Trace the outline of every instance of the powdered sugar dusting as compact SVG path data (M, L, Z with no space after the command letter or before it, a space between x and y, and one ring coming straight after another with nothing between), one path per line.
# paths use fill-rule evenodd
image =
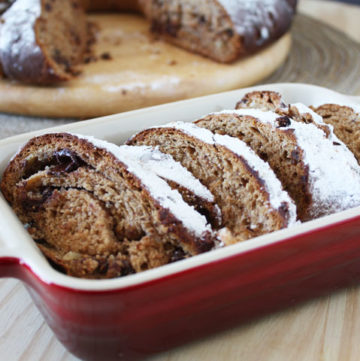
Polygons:
M291 119L290 126L280 128L284 130L292 129L298 145L304 152L304 162L309 168L309 183L314 202L313 217L318 216L318 211L322 214L328 214L343 210L360 205L360 168L354 156L344 144L331 132L330 136L327 138L325 133L314 124L305 124ZM260 122L271 124L275 129L277 126L276 119L280 116L274 112L249 109L240 109L232 113L239 115L250 115L256 117ZM309 113L304 107L300 106L301 112L305 111ZM333 145L334 139L340 145Z
M294 12L293 8L287 1L281 0L219 0L218 2L220 3L229 15L235 28L236 32L244 37L249 36L256 39L257 45L261 45L267 41L271 36L274 29L274 22L276 22L282 18L291 18Z
M328 139L322 131L312 124L305 124L293 121L290 127L295 130L295 135L299 145L304 151L304 161L309 167L311 191L314 201L322 208L324 213L328 214L354 207L360 204L360 168L354 156L346 147L334 145L332 139ZM314 210L315 217L317 210Z
M300 114L310 114L314 121L319 124L325 124L325 123L320 115L316 113L311 109L305 105L301 103L295 103L290 105L291 106L293 106L297 108Z
M241 109L231 110L224 110L219 112L213 113L211 113L215 115L228 114L235 114L239 116L250 116L260 120L261 117L261 121L266 123L275 124L276 119L280 117L277 113L269 111L263 111L259 109L251 108L239 108Z
M322 117L318 114L316 113L306 106L300 103L291 104L291 106L293 106L297 108L300 114L310 114L315 124L326 126L329 131L329 133L327 137L332 143L338 147L340 147L344 148L347 154L349 150L350 151L345 143L338 138L334 132L334 128L332 124L328 124L324 122Z
M167 182L152 172L145 168L137 161L133 157L129 157L129 146L119 146L93 137L74 134L74 135L91 143L95 146L106 150L111 153L124 164L125 164L129 172L133 173L138 178L139 178L152 197L160 203L165 208L169 209L172 214L180 220L181 220L184 226L197 236L200 237L206 232L212 232L211 228L207 223L206 218L198 213L194 208L186 203L178 191L171 189Z
M271 23L266 21L266 11L274 14L276 10L275 5L276 0L264 0L260 1L248 0L220 0L221 5L223 6L232 19L238 33L242 34L246 32L253 31L254 26L258 27L261 24L263 24L262 29L266 29L267 31L263 30L260 32L260 36L265 39L269 38L269 33L268 29L271 27ZM247 15L240 18L239 14L245 13Z
M155 128L172 128L180 130L184 132L189 135L199 139L206 143L210 144L214 144L215 143L214 138L214 134L210 131L204 128L199 127L192 123L186 122L182 122L178 121L180 122L174 122L168 123L164 125L152 127Z
M296 222L296 206L286 192L282 188L281 183L276 176L270 166L259 157L256 154L246 143L236 138L226 135L215 134L214 136L216 143L224 146L236 154L244 158L245 160L252 169L257 172L259 176L264 182L265 189L269 195L269 200L272 207L276 209L280 208L285 201L287 203L289 212L289 225L290 225Z
M13 65L19 71L23 70L21 65L29 56L29 54L35 54L41 51L36 42L34 30L35 21L41 15L41 2L36 0L17 0L2 16L5 26L0 27L0 52L8 53L13 61Z
M277 210L284 202L287 203L289 210L289 224L296 222L296 208L293 202L285 191L283 191L281 183L276 177L269 165L262 160L242 141L236 138L225 135L214 134L208 129L199 127L192 123L177 122L163 125L162 128L174 128L179 130L208 144L221 145L225 147L237 155L243 158L251 168L258 172L258 174L264 183L264 186L269 195L269 206Z
M158 149L147 146L127 146L125 145L121 147L124 154L140 163L143 167L156 174L161 178L172 181L188 189L196 195L210 202L214 202L214 197L208 189L184 167L178 162L173 159L170 155L162 153Z

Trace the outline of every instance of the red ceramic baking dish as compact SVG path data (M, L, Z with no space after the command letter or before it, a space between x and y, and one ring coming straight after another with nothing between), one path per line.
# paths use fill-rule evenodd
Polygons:
M0 276L17 278L23 281L35 303L58 338L68 350L84 360L131 360L140 359L264 314L358 281L360 277L360 208L356 208L312 221L254 239L141 273L110 280L88 280L73 278L59 273L49 265L1 195L0 204ZM91 135L118 143L123 142L136 131L149 126L178 120L191 121L209 112L232 107L244 93L255 88L248 88L81 122L44 131L67 131ZM280 91L288 102L302 102L306 104L317 104L325 102L349 103L357 100L323 88L300 84L274 84L256 88ZM0 172L4 170L9 160L21 144L41 132L35 132L6 139L0 142Z

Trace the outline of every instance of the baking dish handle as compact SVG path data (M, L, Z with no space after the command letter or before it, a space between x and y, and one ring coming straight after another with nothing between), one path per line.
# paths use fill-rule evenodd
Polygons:
M11 277L20 278L20 273L21 255L20 257L21 252L18 246L16 241L15 242L11 242L12 239L17 240L14 236L7 235L12 238L4 238L7 232L8 234L7 228L4 228L4 220L0 220L0 278L5 277ZM2 218L1 214L0 218Z
M0 277L18 277L22 257L21 256L24 250L21 246L21 233L27 233L19 220L10 208L4 198L0 194L0 207L1 211L0 216Z

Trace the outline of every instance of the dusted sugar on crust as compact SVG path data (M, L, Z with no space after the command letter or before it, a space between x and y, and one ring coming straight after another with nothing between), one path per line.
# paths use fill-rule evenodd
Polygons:
M2 16L2 23L0 29L0 63L2 64L3 72L6 77L24 82L38 84L48 84L71 79L77 71L74 66L81 63L85 52L88 38L87 24L84 12L76 0L49 1L45 0L17 0Z
M2 24L0 34L0 62L3 66L5 77L33 84L51 84L71 79L74 75L79 73L76 65L82 62L87 44L91 43L92 37L88 30L84 10L107 11L136 11L144 15L149 21L151 30L159 37L187 50L210 58L215 61L228 63L255 52L274 42L289 30L296 8L296 0L165 0L161 1L151 0L116 0L112 1L88 0L17 0L10 7L11 1L6 1L0 11L5 11L2 15Z
M121 146L123 152L126 152L127 156L139 162L143 168L150 172L154 173L165 180L173 188L178 190L186 202L194 207L199 213L204 215L214 228L220 228L222 223L222 218L220 209L216 203L213 194L196 178L184 167L180 163L175 161L170 155L162 153L158 149L147 146L125 146Z
M173 158L184 166L214 194L217 203L222 211L223 223L226 230L220 232L221 238L226 244L233 243L286 227L296 221L296 211L293 202L283 190L279 181L266 163L256 156L254 152L242 142L232 137L218 135L189 123L178 122L145 130L137 134L129 140L127 144L138 145L148 145L159 148L164 153L171 154Z
M211 114L197 121L196 124L219 134L227 134L239 138L248 144L260 157L268 162L281 181L285 189L296 202L299 220L305 221L360 205L360 168L351 152L342 144L334 141L334 135L329 135L315 124L296 121L287 116L273 112L250 108L225 111Z
M318 107L319 111L315 112L316 108L311 106L309 107L301 103L296 103L286 104L282 97L279 93L272 91L253 91L245 95L236 105L236 109L247 109L251 108L271 111L275 112L281 116L287 116L299 122L307 124L312 124L323 131L328 139L333 142L334 145L350 149L359 162L360 145L357 141L359 116L360 108L358 105L344 105L328 104ZM336 119L339 115L347 124L347 128L343 122Z
M244 55L252 53L276 40L289 29L296 9L297 0L215 0L166 0L162 1L153 1L147 12L147 16L151 22L152 30L167 40L177 45L206 56L220 62L232 62Z
M179 192L171 188L166 181L147 169L142 167L140 163L128 156L130 147L122 148L112 144L92 138L72 135L64 132L36 137L29 141L12 160L4 173L1 184L2 192L43 252L55 265L70 275L89 278L103 278L116 277L148 269L209 250L214 246L215 237L204 216L200 215L193 207L185 203Z
M313 107L313 110L320 116L321 116L324 122L332 126L337 137L346 144L348 148L352 151L359 163L360 163L360 107L357 105L324 104L317 107Z

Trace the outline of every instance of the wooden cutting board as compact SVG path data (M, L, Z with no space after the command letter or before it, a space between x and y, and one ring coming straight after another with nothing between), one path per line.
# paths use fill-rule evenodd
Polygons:
M271 46L256 54L231 64L221 64L156 39L149 31L149 23L137 14L97 14L89 16L89 20L95 24L99 30L94 50L98 60L84 65L82 74L73 80L56 86L45 87L26 85L4 79L0 80L0 111L28 115L48 117L90 118L139 108L233 89L253 84L269 75L283 63L290 49L290 34L286 35Z

